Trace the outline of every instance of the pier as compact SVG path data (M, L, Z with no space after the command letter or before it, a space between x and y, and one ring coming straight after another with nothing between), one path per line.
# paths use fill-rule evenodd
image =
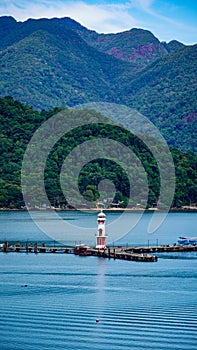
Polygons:
M192 252L197 251L197 245L172 245L151 246L137 247L133 246L127 247L107 247L104 249L98 249L86 246L87 245L81 245L81 249L76 249L76 246L69 247L63 246L47 246L43 243L39 245L38 243L30 244L27 242L24 244L18 242L15 244L9 244L8 242L4 242L4 243L0 245L0 252L6 253L10 253L14 252L19 253L32 253L37 254L41 253L62 254L73 254L83 256L94 256L106 258L111 259L116 259L132 261L147 262L156 262L158 259L155 253L182 252Z
M141 252L142 253L137 253L129 252L124 249L121 249L117 247L112 249L108 248L107 250L101 251L97 251L95 255L100 257L124 260L144 262L156 262L157 260L157 256L156 256Z
M81 256L94 256L106 258L111 259L116 259L134 261L149 262L153 262L157 261L157 257L149 254L146 252L141 251L138 253L127 250L117 247L101 249L92 248L87 246L81 245L81 249L76 250L75 246L71 247L59 246L46 246L43 242L39 247L38 243L34 243L34 245L28 245L27 243L23 245L19 243L13 245L13 244L9 245L6 241L1 248L0 246L0 251L6 253L10 253L14 252L19 253L32 253L36 254L40 253L65 254L73 254Z

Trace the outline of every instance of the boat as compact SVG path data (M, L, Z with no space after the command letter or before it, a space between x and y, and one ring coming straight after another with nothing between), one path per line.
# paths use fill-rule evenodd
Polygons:
M92 251L90 247L88 245L84 244L79 244L75 246L74 250L74 254L77 255L84 256L88 256L92 255Z
M196 245L197 243L197 237L179 237L178 244L181 245Z

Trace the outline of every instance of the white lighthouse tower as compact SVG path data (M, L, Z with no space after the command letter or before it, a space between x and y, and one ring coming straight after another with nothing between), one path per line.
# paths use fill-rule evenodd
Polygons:
M97 234L96 239L96 248L99 249L105 249L106 247L106 241L105 226L106 216L102 211L99 213L97 218L98 226Z

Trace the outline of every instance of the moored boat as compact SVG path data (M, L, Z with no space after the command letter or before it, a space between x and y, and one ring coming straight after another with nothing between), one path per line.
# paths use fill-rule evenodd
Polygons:
M181 245L197 245L197 237L179 237L178 244Z
M75 246L74 250L74 254L77 255L84 256L88 256L92 255L92 251L90 247L88 245L84 244L79 244Z

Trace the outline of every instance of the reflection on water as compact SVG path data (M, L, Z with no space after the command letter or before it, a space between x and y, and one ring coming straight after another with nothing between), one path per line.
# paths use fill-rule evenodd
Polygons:
M10 254L0 253L0 287L1 291L0 306L0 322L1 350L13 350L26 349L35 350L54 349L103 350L107 349L112 350L154 349L161 350L196 350L197 338L196 328L197 324L196 312L197 300L196 278L197 274L197 259L190 260L178 259L159 259L157 263L141 263L92 257L81 257L69 254Z

